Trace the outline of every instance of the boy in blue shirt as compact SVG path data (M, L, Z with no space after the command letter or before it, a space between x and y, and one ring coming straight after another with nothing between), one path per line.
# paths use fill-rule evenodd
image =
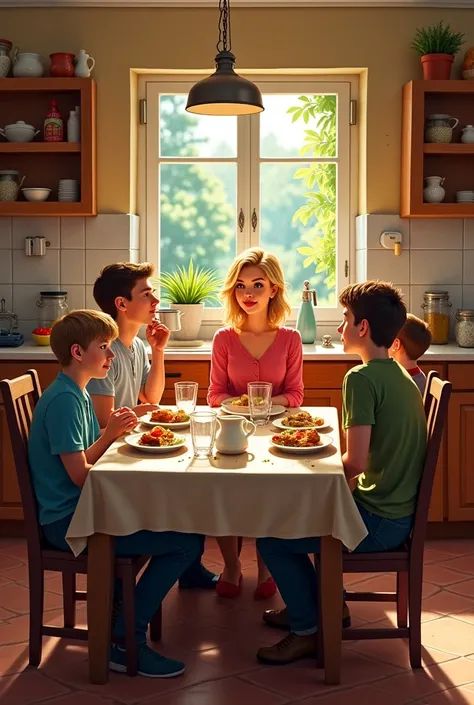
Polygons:
M45 539L54 547L65 551L70 550L65 537L82 489L91 467L120 435L134 428L137 422L136 414L125 406L112 411L102 434L86 386L90 379L107 377L114 354L109 346L118 334L118 328L111 317L101 312L80 310L69 313L54 324L51 334L51 347L61 366L62 370L40 398L34 412L29 439L29 459L34 489L39 508L39 517ZM156 678L177 676L184 672L185 664L161 656L146 645L146 631L151 618L174 583L199 554L202 540L197 535L172 532L139 531L133 535L115 538L115 551L117 556L150 555L151 559L136 586L136 636L138 647L138 672L142 675ZM120 610L113 628L110 669L120 672L126 672L126 654L123 647L125 634L123 610Z

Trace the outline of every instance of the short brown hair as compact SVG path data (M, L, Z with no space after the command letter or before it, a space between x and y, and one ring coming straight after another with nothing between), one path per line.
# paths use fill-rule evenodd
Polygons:
M115 320L117 317L117 308L115 302L116 297L121 297L131 300L132 296L131 292L135 286L138 280L152 276L154 272L154 265L147 262L137 264L129 262L118 262L109 265L103 268L95 282L93 290L93 294L94 298L101 310L110 315Z
M408 314L406 322L396 337L399 339L406 353L411 360L417 360L427 351L431 344L432 335L428 327L427 323L412 314Z
M94 340L111 341L118 337L119 331L116 323L109 315L100 311L90 310L75 310L59 318L53 325L50 338L50 343L52 350L62 367L68 366L72 362L71 346L78 343L85 351Z
M348 286L340 293L339 302L353 313L356 326L364 319L368 321L370 328L370 337L376 346L389 349L406 320L407 315L406 306L402 298L402 293L391 284L386 282L374 280Z

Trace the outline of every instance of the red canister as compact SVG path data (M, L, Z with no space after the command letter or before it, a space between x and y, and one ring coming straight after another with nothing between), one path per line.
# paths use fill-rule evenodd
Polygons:
M51 63L49 71L51 76L56 77L74 77L74 67L73 63L74 55L73 53L58 52L50 54Z

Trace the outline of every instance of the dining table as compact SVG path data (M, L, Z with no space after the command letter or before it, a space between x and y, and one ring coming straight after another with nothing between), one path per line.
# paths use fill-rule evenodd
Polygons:
M89 472L65 539L76 556L88 547L87 595L89 674L91 683L106 684L109 673L110 631L114 573L114 537L132 534L141 530L185 532L217 537L226 536L293 538L322 537L319 561L324 676L326 684L338 684L340 680L342 640L342 546L352 551L367 534L344 474L341 452L337 409L333 407L304 407L311 415L323 418L327 426L322 433L330 436L330 445L307 453L278 448L271 444L272 435L282 431L270 423L259 427L249 439L247 451L236 455L225 455L214 451L206 458L195 458L189 427L175 432L185 438L185 446L158 454L131 447L123 436L114 442ZM209 407L199 406L196 411L205 411Z

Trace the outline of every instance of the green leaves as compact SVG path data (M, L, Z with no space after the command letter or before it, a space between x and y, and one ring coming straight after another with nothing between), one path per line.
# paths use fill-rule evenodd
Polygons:
M411 47L421 56L429 54L438 53L450 54L454 55L458 53L464 41L464 34L459 32L452 31L450 25L445 25L442 20L438 24L416 30L415 36Z
M223 283L216 275L215 271L194 266L192 258L187 269L179 265L174 273L163 273L157 280L167 300L176 304L196 304L205 301L220 304L217 294Z

